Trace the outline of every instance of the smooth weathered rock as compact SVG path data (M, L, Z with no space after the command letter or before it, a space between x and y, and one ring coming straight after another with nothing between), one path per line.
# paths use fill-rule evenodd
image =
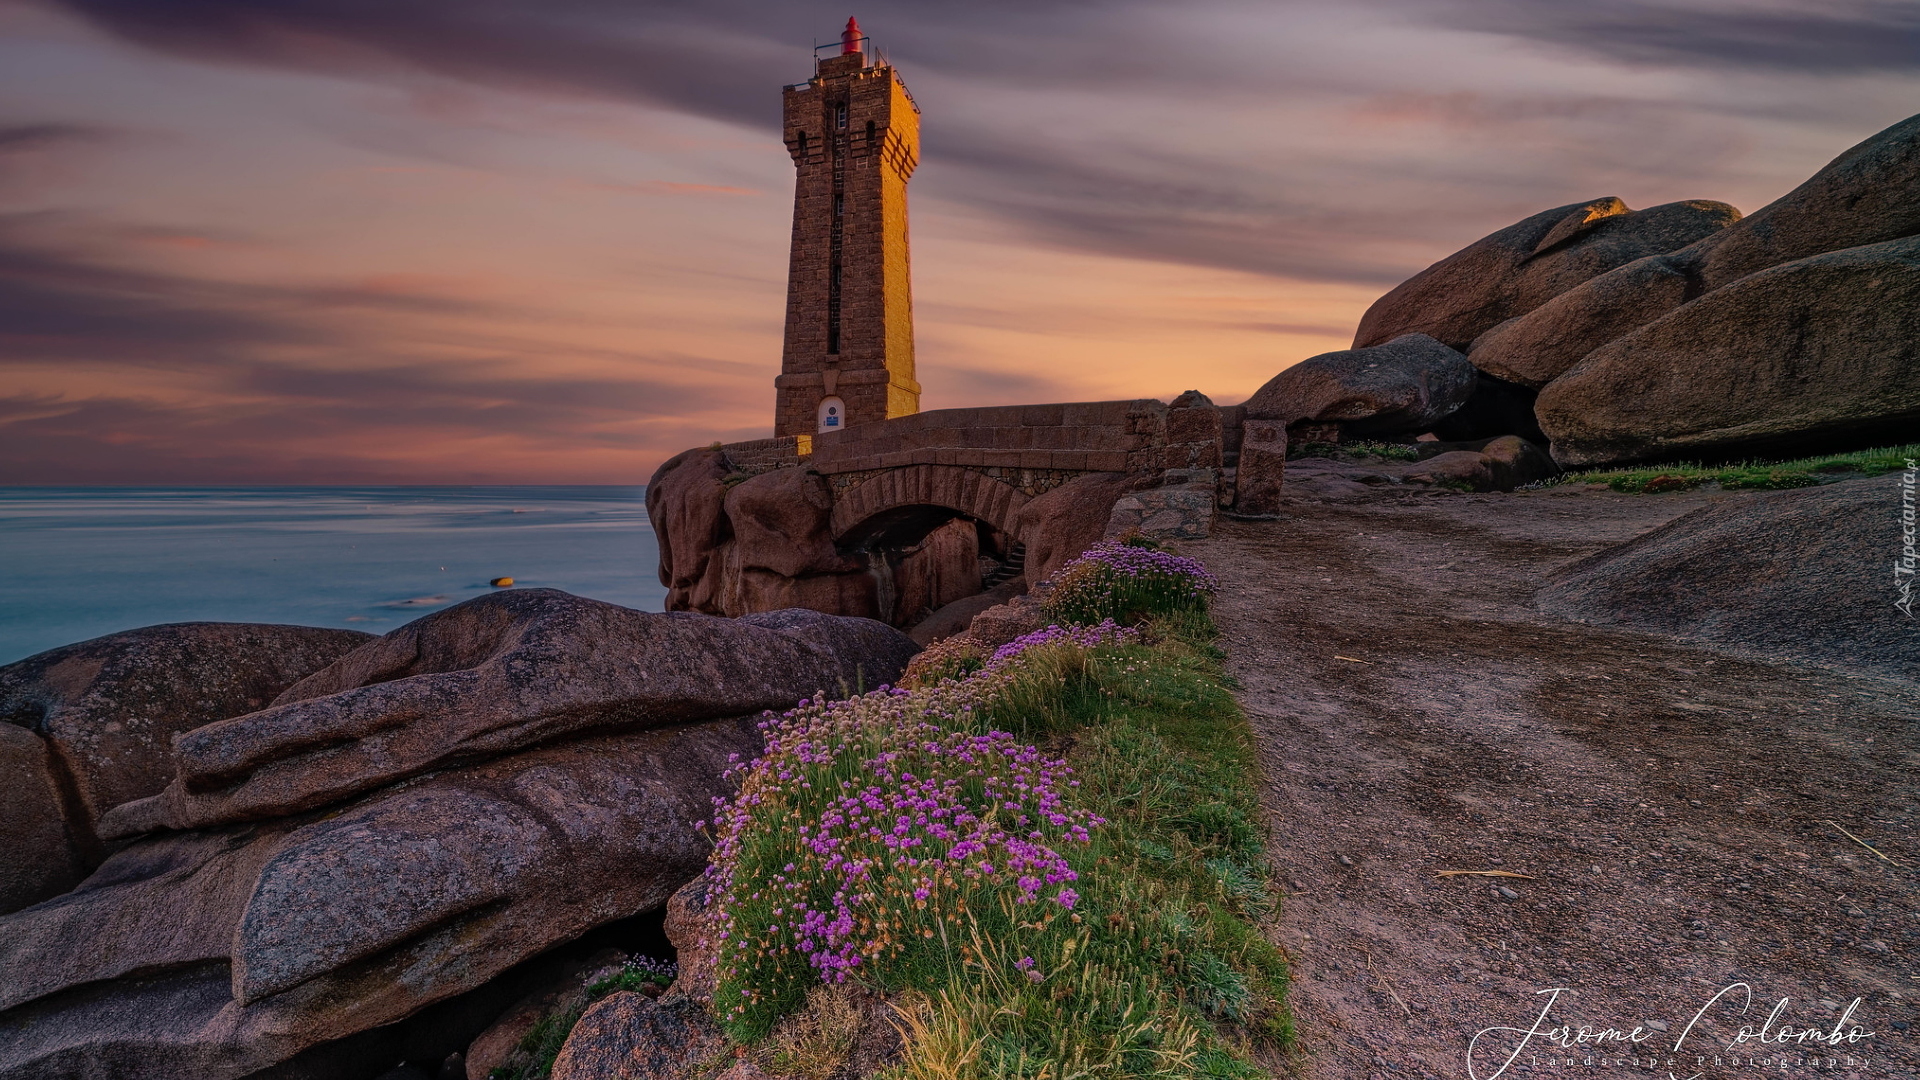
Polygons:
M0 914L23 908L69 889L86 875L87 866L77 843L70 837L63 809L63 797L46 744L30 730L0 722L0 831L5 847L0 852Z
M791 577L764 570L750 569L733 570L734 558L741 550L733 544L723 545L719 561L709 580L715 589L714 612L735 616L788 608L800 608L849 617L880 619L888 613L882 610L883 577L873 569Z
M1821 254L1902 239L1920 231L1920 115L1902 121L1851 148L1791 192L1758 211L1677 251L1628 264L1570 289L1512 321L1489 328L1468 351L1477 368L1531 387L1545 386L1593 351L1678 309L1682 304L1766 269Z
M865 561L836 549L829 525L832 497L825 480L815 473L796 467L765 472L732 486L725 495L724 512L733 534L734 566L737 570L762 570L786 577L867 570Z
M957 518L929 532L919 543L899 553L887 555L893 592L889 622L896 626L913 626L950 603L982 592L979 533L974 521Z
M588 1005L589 973L611 966L617 968L626 957L619 950L605 949L563 967L519 999L474 1039L462 1056L461 1073L463 1080L486 1080L493 1070L508 1064L524 1039L546 1016L582 1010Z
M578 1021L553 1066L551 1080L681 1080L691 1075L690 1067L721 1050L725 1042L719 1030L695 1002L678 995L658 1000L623 991L594 1004Z
M1271 517L1279 512L1283 493L1289 440L1286 425L1283 421L1250 419L1242 422L1242 438L1235 478L1234 515L1250 517Z
M1909 440L1920 423L1920 237L1819 255L1758 273L1693 301L1646 327L1597 349L1542 391L1536 409L1556 461L1565 466L1654 459L1721 458L1826 451Z
M1507 491L1551 477L1559 472L1547 450L1517 436L1504 436L1488 442L1479 452L1487 459L1492 478L1494 490Z
M1464 355L1425 334L1408 334L1377 346L1322 353L1282 371L1253 394L1245 404L1247 420L1276 420L1289 424L1338 422L1347 433L1357 435L1425 432L1464 403L1474 388L1475 371Z
M177 740L178 777L160 794L118 807L101 820L102 835L121 836L275 817L314 809L429 770L486 758L595 729L652 727L784 707L818 690L895 680L916 648L903 634L877 622L791 609L730 620L686 613L644 613L551 590L518 590L484 596L412 622L292 686L269 709L194 729Z
M1469 360L1484 373L1536 390L1558 377L1593 350L1679 307L1687 298L1689 279L1670 256L1652 256L1623 266L1553 298L1528 313L1495 326L1475 340L1468 353Z
M1552 475L1558 471L1546 451L1517 436L1504 436L1486 441L1477 449L1448 450L1425 458L1404 472L1405 482L1466 489L1478 492L1507 491Z
M1883 243L1920 234L1920 114L1893 125L1847 150L1794 190L1722 232L1710 235L1676 254L1695 283L1695 293L1716 290L1765 269L1823 253Z
M965 637L984 645L993 646L1004 644L1024 635L1046 627L1049 621L1038 599L1028 593L978 614L969 627Z
M1401 482L1401 475L1391 467L1359 464L1322 457L1302 457L1288 462L1288 477L1282 505L1297 499L1321 502L1352 502L1373 498L1382 490Z
M704 541L712 557L701 564L704 577L688 596L702 599L692 609L727 616L795 607L848 616L886 620L892 612L881 610L883 586L863 555L838 550L829 525L832 498L823 478L797 466L755 475L726 489L720 530L725 541ZM667 607L679 607L671 596Z
M708 847L691 823L709 814L729 758L757 753L761 739L750 718L587 738L437 774L381 792L335 813L144 839L118 852L74 892L0 920L0 1078L135 1075L235 1078L290 1059L310 1048L388 1024L480 987L513 966L603 924L655 909L704 867Z
M277 823L255 831L220 830L204 833L162 835L117 852L73 892L0 918L0 966L9 976L0 987L0 1022L16 1008L73 987L116 980L144 970L184 969L198 965L218 965L225 974L236 928L256 875L293 824Z
M1040 582L1100 540L1114 505L1140 478L1126 473L1093 473L1070 481L1031 500L1015 515L1013 532L1026 542L1025 574L1029 582Z
M703 873L683 886L670 897L666 907L663 930L676 952L678 973L670 991L698 1000L709 1000L716 987L718 944L707 932L707 921L714 895L712 879Z
M1739 211L1725 204L1703 200L1670 203L1635 212L1611 197L1547 210L1490 235L1420 272L1376 301L1363 316L1354 340L1355 347L1375 345L1409 333L1423 333L1464 352L1473 340L1500 322L1523 314L1583 282L1640 258L1678 250L1720 231L1739 219Z
M77 825L86 830L110 807L157 792L173 776L172 739L178 733L262 708L285 688L374 638L358 631L279 625L204 622L159 625L108 635L41 653L0 669L0 717L44 737L86 815Z
M908 631L909 637L923 647L943 639L966 633L975 617L991 608L1009 601L1026 590L1025 578L1016 578L991 589L950 603L940 608Z
M1897 607L1901 582L1915 579L1892 570L1904 547L1901 529L1902 476L1896 475L1808 489L1733 496L1559 570L1535 598L1539 607L1552 614L1584 622L1692 638L1764 654L1911 679L1920 678L1920 624Z
M712 448L688 450L665 461L654 473L646 488L647 512L657 540L660 583L668 588L667 610L700 610L716 613L710 593L718 583L709 568L715 550L724 538L727 461L723 452Z
M1454 451L1440 454L1421 462L1418 466L1405 474L1405 481L1480 492L1494 490L1494 480L1490 462L1484 454L1471 451Z

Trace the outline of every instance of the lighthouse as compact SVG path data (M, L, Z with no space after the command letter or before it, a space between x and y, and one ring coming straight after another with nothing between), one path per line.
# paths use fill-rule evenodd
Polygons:
M783 90L784 138L796 172L789 284L781 374L776 379L776 436L823 433L918 412L920 387L915 377L906 186L919 161L918 109L895 69L880 57L854 19L849 19L835 54L816 60L813 78Z

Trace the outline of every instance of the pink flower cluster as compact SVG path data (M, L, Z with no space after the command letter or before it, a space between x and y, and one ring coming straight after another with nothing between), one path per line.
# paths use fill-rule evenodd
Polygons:
M716 901L708 932L718 939L722 981L733 975L748 1000L763 979L748 977L796 958L823 981L841 982L855 969L959 921L983 891L1009 893L1017 902L1070 910L1077 901L1076 874L1059 848L1086 841L1103 820L1071 805L1072 769L1001 730L977 734L971 718L1018 676L1021 655L1038 646L1060 644L1089 648L1132 640L1138 633L1108 624L1099 627L1047 628L1001 648L986 667L970 676L914 691L886 687L850 700L809 702L762 723L768 749L759 759L732 767L741 787L733 801L717 800L711 867Z
M1218 580L1197 560L1168 552L1109 541L1087 550L1051 576L1044 606L1050 614L1066 623L1088 624L1108 618L1130 623L1155 615L1204 608L1218 588Z
M988 661L987 670L1007 665L1029 649L1058 644L1065 644L1084 649L1138 642L1141 633L1136 629L1120 626L1108 618L1095 626L1064 626L1054 625L1026 634L998 647Z
M1186 578L1194 592L1210 594L1218 590L1218 580L1199 560L1163 551L1110 541L1105 541L1089 549L1063 567L1059 574L1063 577L1078 565L1099 564L1124 576Z

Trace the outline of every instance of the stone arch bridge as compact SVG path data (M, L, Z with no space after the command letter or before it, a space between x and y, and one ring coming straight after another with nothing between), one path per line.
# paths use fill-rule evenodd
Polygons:
M1015 577L1037 580L1091 543L1130 527L1163 536L1204 537L1219 503L1233 500L1220 471L1237 457L1242 426L1237 408L1222 409L1191 391L1170 404L1150 399L927 411L825 434L721 444L682 454L663 465L649 486L648 507L661 547L661 579L669 589L668 607L732 615L792 605L878 618L905 626L950 602Z

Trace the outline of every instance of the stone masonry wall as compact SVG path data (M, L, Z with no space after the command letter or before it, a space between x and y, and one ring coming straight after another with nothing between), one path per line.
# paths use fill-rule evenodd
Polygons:
M820 400L831 395L843 399L847 424L864 424L917 411L920 388L915 378L908 253L906 186L918 162L918 111L893 67L866 65L863 55L849 54L823 61L814 80L784 91L785 138L797 171L782 375L776 379L776 435L814 433ZM838 260L838 351L831 351L829 327L834 323L832 271Z

